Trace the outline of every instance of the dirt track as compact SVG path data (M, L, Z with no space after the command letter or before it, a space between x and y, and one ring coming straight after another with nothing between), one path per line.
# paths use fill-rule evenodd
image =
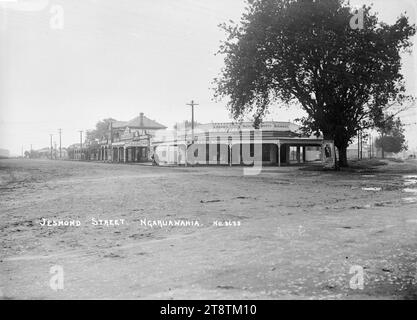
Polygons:
M0 160L0 233L1 239L0 286L2 298L73 299L157 299L162 298L213 299L286 299L417 298L417 175L417 165L414 161L403 164L392 163L364 172L328 172L306 171L295 168L267 168L259 176L244 176L241 168L174 168L58 161ZM64 269L64 289L55 291L50 288L50 268L56 264ZM364 290L350 288L351 266L364 268ZM150 221L198 221L199 226L143 226L143 220ZM81 226L40 226L43 218L52 220L73 219L81 221ZM93 226L91 218L125 221L117 226ZM214 221L230 221L237 226L215 226Z

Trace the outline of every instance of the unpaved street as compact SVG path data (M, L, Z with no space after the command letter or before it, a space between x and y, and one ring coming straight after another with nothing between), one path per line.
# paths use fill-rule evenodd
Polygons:
M259 176L244 176L241 167L176 168L59 161L0 160L1 259L0 264L0 293L3 298L46 299L172 299L187 298L202 299L291 299L417 298L417 166L416 162L394 163L369 169L335 173L301 169L296 167L266 168ZM63 287L54 290L50 285L52 266L63 267ZM41 226L43 220L80 220L81 226ZM352 289L351 279L357 275L358 267L363 269L364 287ZM180 221L194 223L185 227ZM103 225L94 225L99 219Z

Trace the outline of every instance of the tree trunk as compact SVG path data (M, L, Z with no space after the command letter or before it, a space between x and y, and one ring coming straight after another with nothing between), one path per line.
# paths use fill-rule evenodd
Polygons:
M339 167L348 167L347 154L347 147L345 146L341 147L338 147L339 153Z

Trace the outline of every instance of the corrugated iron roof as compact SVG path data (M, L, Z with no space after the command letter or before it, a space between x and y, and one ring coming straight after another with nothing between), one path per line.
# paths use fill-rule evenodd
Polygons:
M122 129L127 127L131 128L142 129L166 129L167 127L155 121L148 118L142 114L139 116L134 118L129 121L113 121L112 124L112 128L115 129Z
M143 123L141 123L141 116L138 116L131 120L126 123L125 127L133 128L146 129L166 129L167 127L155 121L150 119L145 116L143 116Z

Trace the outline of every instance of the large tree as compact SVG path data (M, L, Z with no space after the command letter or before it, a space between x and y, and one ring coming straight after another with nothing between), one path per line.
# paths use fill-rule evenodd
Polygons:
M237 119L248 113L253 113L255 126L259 125L272 103L283 102L290 105L295 102L306 111L307 116L300 120L305 130L317 134L322 134L324 138L334 140L339 152L339 165L347 166L346 148L358 131L374 126L374 119L379 119L386 106L394 103L401 104L406 96L401 69L401 61L400 52L411 47L410 39L415 33L415 27L409 23L408 19L404 14L392 25L379 22L376 14L371 13L371 8L365 6L358 12L343 0L248 0L246 12L242 17L239 24L230 23L222 25L228 35L226 40L221 45L219 52L225 55L225 64L220 77L216 79L215 98L228 97L228 107L233 117ZM355 19L355 13L359 18L363 16L363 28L352 28L351 21Z
M382 158L384 158L385 152L398 153L404 150L407 150L408 148L407 142L405 138L404 131L405 131L404 126L399 117L395 118L390 115L384 117L383 125L381 125L376 129L380 133L380 137L376 139L376 147L381 149Z
M104 137L107 137L109 132L109 127L111 122L115 122L116 120L112 118L108 118L103 120L96 123L96 128L92 130L87 131L87 135L86 139L90 141L96 140L96 139L100 140Z

